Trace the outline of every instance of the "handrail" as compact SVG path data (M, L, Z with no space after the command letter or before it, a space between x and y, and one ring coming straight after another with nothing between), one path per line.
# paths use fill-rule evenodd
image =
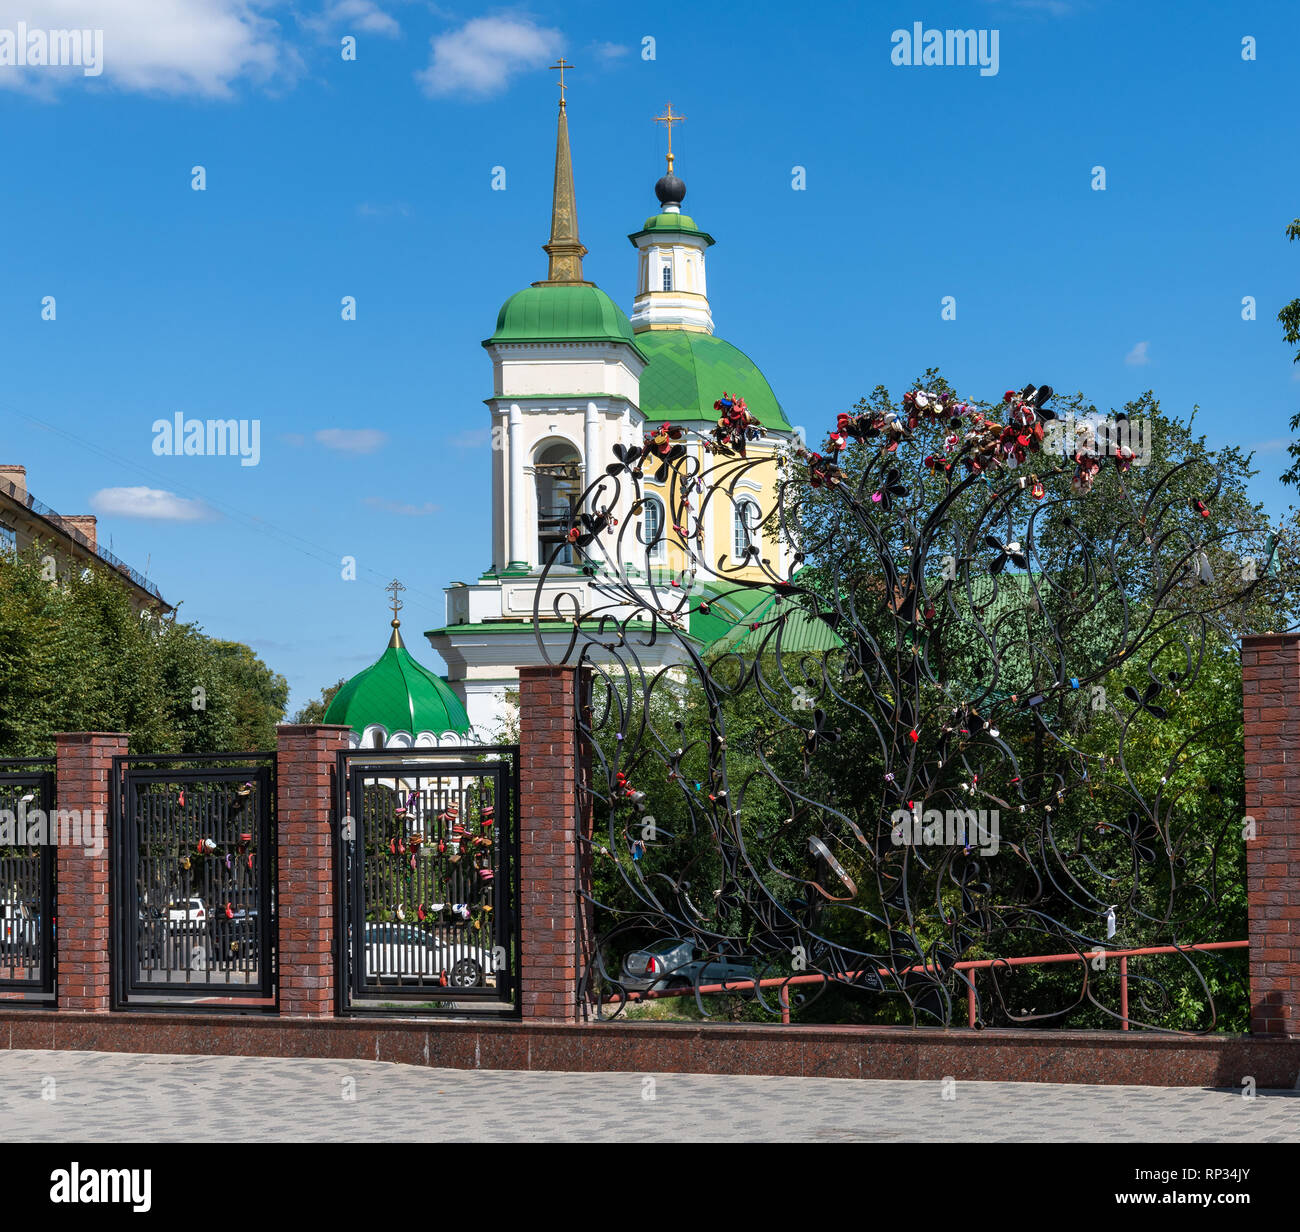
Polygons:
M1053 963L1087 961L1103 956L1108 960L1116 958L1120 959L1120 981L1122 1030L1129 1030L1128 1009L1128 958L1137 956L1248 948L1249 940L1176 945L1119 950L1095 950L1078 953L967 960L954 963L947 969L973 971L1000 966L1048 965ZM781 987L782 1024L790 1024L788 988L793 985L830 982L831 977L823 973L756 980L729 981L683 990L632 992L626 994L627 1002L688 996L736 992L762 987ZM973 977L967 986L968 1026L976 1026L976 1007ZM939 969L936 964L914 964L897 973L902 975ZM864 970L844 973L842 980L851 980L864 974ZM893 974L886 968L878 968L876 974L883 978ZM610 1001L624 1001L623 996L611 996Z

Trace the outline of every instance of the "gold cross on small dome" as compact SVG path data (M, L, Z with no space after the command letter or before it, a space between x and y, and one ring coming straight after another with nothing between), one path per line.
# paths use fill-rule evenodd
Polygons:
M573 63L567 62L562 55L556 64L548 67L551 71L559 69L560 75L560 87L561 95L560 104L561 108L565 108L565 94L566 86L564 80L564 75L565 69L574 67Z
M407 588L396 579L393 579L384 589L389 592L392 596L390 603L393 614L393 623L395 628L397 624L397 614L404 606L403 601L397 596Z
M668 132L668 141L667 162L668 172L672 174L674 157L672 152L671 137L673 123L680 123L685 121L686 117L672 113L671 102L667 102L665 114L654 117L654 122L665 125Z

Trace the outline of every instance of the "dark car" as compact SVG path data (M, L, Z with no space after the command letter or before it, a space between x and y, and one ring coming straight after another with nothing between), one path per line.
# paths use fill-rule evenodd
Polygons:
M741 981L747 982L751 993L756 974L752 963L737 959L725 958L705 961L695 958L694 944L689 940L674 938L659 942L649 948L630 952L624 959L620 982L629 991L664 991L669 989Z

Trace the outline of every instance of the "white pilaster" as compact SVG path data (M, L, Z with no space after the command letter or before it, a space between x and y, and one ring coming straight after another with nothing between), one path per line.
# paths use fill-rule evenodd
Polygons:
M589 488L596 480L603 469L599 446L599 415L597 405L589 400L586 408L584 426L584 462L585 486Z
M526 543L525 496L525 450L522 413L518 404L511 404L509 411L509 435L511 476L510 489L510 563L529 563L533 554Z

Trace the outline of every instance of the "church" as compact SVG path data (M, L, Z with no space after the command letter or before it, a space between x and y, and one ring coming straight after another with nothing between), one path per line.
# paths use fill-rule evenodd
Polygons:
M636 282L629 316L609 294L585 278L561 63L561 88L546 277L515 292L502 303L491 335L482 342L492 365L492 394L486 401L491 429L492 564L475 581L446 587L446 623L425 633L449 668L445 679L419 668L422 703L397 695L414 672L393 647L364 675L383 679L388 719L361 712L357 702L375 689L343 689L325 719L349 723L368 745L454 743L460 737L490 742L509 733L519 666L545 662L533 613L555 617L553 635L542 624L542 642L561 656L573 623L562 616L598 608L599 569L570 544L584 492L615 458L615 446L637 446L663 423L687 428L686 448L704 470L710 465L702 441L719 422L715 402L725 394L742 399L766 434L747 448L755 464L736 480L730 499L703 509L691 534L668 521L664 488L647 469L639 498L624 484L611 514L632 522L643 570L678 576L702 555L705 565L691 587L704 601L693 605L681 633L701 649L720 643L743 650L756 612L773 602L770 585L747 590L734 582L759 583L790 575L791 545L767 541L762 519L773 507L778 457L792 426L759 366L716 332L705 267L715 238L682 209L687 187L674 170L671 103L659 121L668 128L667 170L653 186L659 209L630 234ZM638 651L650 670L681 661L681 640L663 636ZM763 570L749 549L770 563ZM721 569L729 582L712 580Z

